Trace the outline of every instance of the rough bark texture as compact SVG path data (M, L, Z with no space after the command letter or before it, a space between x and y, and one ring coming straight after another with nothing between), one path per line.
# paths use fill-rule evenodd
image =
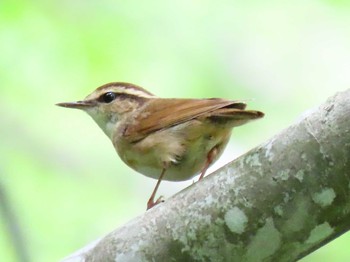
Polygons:
M268 141L181 192L160 205L155 207L65 260L66 261L240 261L248 262L261 261L295 261L347 231L350 227L350 90L337 94L317 109L305 114L302 119Z

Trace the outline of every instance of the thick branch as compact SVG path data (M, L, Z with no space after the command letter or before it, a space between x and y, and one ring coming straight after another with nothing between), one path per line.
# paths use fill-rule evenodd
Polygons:
M316 110L307 114L298 122L280 133L267 142L227 165L201 181L182 191L162 204L155 207L64 261L246 261L295 261L347 231L350 227L350 90L337 94Z

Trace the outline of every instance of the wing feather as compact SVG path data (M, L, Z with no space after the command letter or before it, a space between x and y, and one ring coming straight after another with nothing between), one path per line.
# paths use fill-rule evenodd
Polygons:
M245 108L245 103L238 101L232 101L221 99L151 99L143 110L136 117L132 122L132 124L126 127L123 135L133 141L137 141L142 139L149 134L158 130L165 129L170 127L187 121L222 108L226 107L242 109L241 110Z

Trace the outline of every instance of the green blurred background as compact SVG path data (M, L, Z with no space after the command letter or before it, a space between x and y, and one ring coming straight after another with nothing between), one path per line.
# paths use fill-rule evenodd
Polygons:
M266 112L264 119L237 129L225 154L214 169L261 143L292 123L305 111L323 102L329 96L350 86L350 28L349 1L297 1L130 1L80 1L18 1L1 0L0 5L0 107L1 117L0 178L1 200L8 200L10 204L6 212L14 215L11 221L19 224L30 261L57 261L90 242L144 212L147 200L155 184L154 180L135 173L120 161L108 139L92 120L82 112L55 107L55 103L81 99L100 85L113 81L125 81L137 84L162 97L220 97L236 99L250 99L248 107ZM301 261L350 261L349 247L350 235L346 234ZM0 229L0 261L18 261L4 216L2 209ZM163 182L158 192L167 198L193 182L181 183Z

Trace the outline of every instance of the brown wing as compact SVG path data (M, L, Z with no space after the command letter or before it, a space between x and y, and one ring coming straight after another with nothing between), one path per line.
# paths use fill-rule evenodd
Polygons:
M151 99L149 103L135 119L132 124L127 127L124 133L124 135L133 141L137 141L143 139L147 134L185 122L189 120L225 107L235 108L243 110L246 104L238 101L232 101L221 99Z

